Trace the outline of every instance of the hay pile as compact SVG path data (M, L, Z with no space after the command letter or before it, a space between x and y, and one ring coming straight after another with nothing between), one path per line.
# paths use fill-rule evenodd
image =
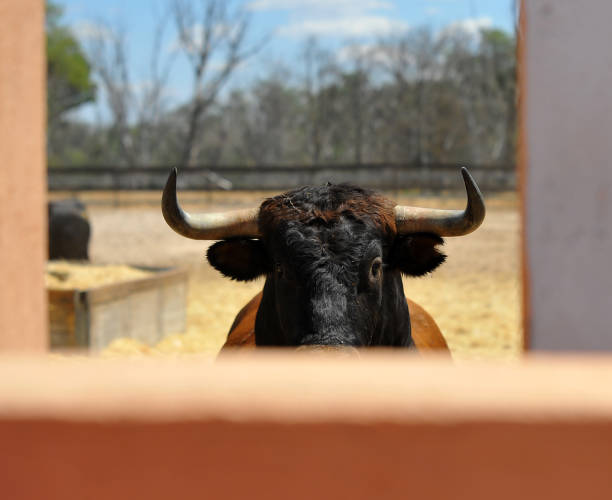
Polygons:
M452 353L454 359L474 360L479 359L516 359L522 354L522 341L520 307L520 280L516 274L485 275L474 273L469 273L464 275L435 277L404 281L404 287L407 294L425 308L433 317L442 331Z
M121 357L162 356L203 355L209 355L213 356L217 354L222 344L219 339L212 338L204 333L200 330L190 327L186 333L176 333L168 335L154 346L150 346L138 340L127 338L122 338L114 340L101 353L103 357Z
M109 284L144 278L152 275L154 273L125 265L94 265L87 263L72 262L66 261L52 261L47 263L45 277L46 288L55 290L86 289Z

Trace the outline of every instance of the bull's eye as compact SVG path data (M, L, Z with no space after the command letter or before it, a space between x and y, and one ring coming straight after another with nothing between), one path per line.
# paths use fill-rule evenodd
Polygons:
M370 278L373 280L377 280L380 278L382 271L382 260L380 257L376 257L371 263L370 270Z

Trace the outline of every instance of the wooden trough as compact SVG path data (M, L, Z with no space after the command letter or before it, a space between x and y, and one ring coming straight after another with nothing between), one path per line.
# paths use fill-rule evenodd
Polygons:
M83 289L76 288L65 290L48 289L50 343L52 348L87 348L95 351L105 348L112 340L123 337L135 339L150 345L160 341L164 335L185 331L186 325L186 306L188 286L187 269L175 269L145 268L140 268L153 273L149 277Z

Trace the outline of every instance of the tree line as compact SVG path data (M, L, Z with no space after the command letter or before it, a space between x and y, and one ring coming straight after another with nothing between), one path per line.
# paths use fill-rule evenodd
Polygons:
M514 35L497 29L482 29L477 35L458 29L435 31L425 26L363 45L349 43L332 53L313 38L305 40L299 55L291 64L273 63L265 75L245 88L231 90L228 86L241 63L258 54L267 41L248 37L251 26L248 13L221 0L173 0L159 19L152 48L146 88L137 89L131 79L125 31L108 25L101 26L101 35L82 47L61 21L61 9L49 3L47 12L48 70L48 154L50 165L114 165L121 166L164 165L353 164L386 162L409 163L513 164L516 135L516 67ZM166 91L174 57L186 56L192 74L192 93L180 104L168 104ZM105 101L110 118L94 123L76 119L70 110L96 99ZM166 58L159 46L171 24L179 38L178 50Z

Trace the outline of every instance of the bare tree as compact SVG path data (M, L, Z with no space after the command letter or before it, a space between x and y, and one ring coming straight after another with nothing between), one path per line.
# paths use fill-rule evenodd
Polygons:
M192 165L197 155L196 140L201 131L202 117L218 97L219 94L239 65L262 48L265 39L251 44L247 39L250 25L250 17L244 8L231 6L231 0L173 0L172 10L180 43L180 47L191 65L193 80L192 96L189 103L187 124L179 163L186 165Z
M129 134L129 109L132 102L132 91L128 69L124 29L117 27L111 28L109 24L104 22L99 22L96 28L98 32L91 38L88 48L89 55L101 84L110 115L111 123L109 134L112 140L116 140L119 149L120 157L128 165L134 164L135 160L132 154L132 143Z
M146 77L135 80L135 68L128 65L127 30L102 24L99 36L91 40L89 53L106 106L99 109L106 119L87 135L76 127L69 135L76 151L86 143L98 161L126 165L160 162L189 165L201 162L212 166L228 162L254 164L284 162L301 163L385 161L425 163L463 161L480 163L513 161L516 121L514 105L516 94L514 44L513 36L493 29L477 32L458 29L435 31L426 27L399 34L373 45L356 45L335 55L310 39L304 44L298 60L300 67L276 72L273 67L267 76L229 94L224 92L240 64L260 49L266 40L254 41L249 33L250 19L247 11L228 0L166 0L167 16L159 16ZM192 91L182 104L170 108L167 98L168 80L173 59L185 56L192 76ZM171 44L169 29L176 25L175 44Z
M161 50L167 25L167 17L162 14L157 19L146 80L136 84L130 72L128 52L124 26L118 25L112 26L109 22L101 21L96 26L96 33L90 38L88 53L101 84L110 115L110 140L117 145L119 151L118 163L132 166L150 163L155 155L155 149L163 132L160 128L160 121L166 111L165 94L168 77L173 61L173 54L164 57L165 52Z
M370 76L373 70L374 49L353 43L346 46L344 51L347 59L348 71L341 74L341 89L344 105L343 115L351 138L349 146L352 151L351 159L356 164L361 164L365 153L367 130L371 112L372 96L371 81Z
M243 115L244 131L243 137L246 149L249 153L249 159L256 163L277 163L288 160L296 162L304 159L299 155L301 143L298 136L299 126L302 114L300 107L300 95L298 91L290 87L290 72L287 68L277 65L271 69L268 75L254 83L250 93L249 106L250 110Z
M168 107L167 96L167 85L170 72L174 63L175 54L166 52L163 47L168 24L167 17L162 11L155 26L152 49L150 55L148 73L149 77L141 90L141 99L137 110L138 136L137 146L139 146L138 157L146 164L150 164L154 159L155 150L161 139L166 133L166 127L163 120ZM163 57L164 52L167 56Z
M307 151L312 163L316 165L322 161L331 147L333 130L337 116L334 109L337 104L337 83L336 79L338 72L330 53L320 47L316 39L312 37L305 42L302 51L302 57L304 65L303 76L303 89L305 97L305 122Z
M440 78L440 55L441 39L433 34L429 27L422 27L397 37L391 38L382 42L382 49L386 55L387 69L395 81L399 95L400 105L410 111L409 115L404 117L409 119L411 124L413 156L418 163L424 163L428 161L428 137L431 126L428 119L428 113L431 102L430 90L434 81Z

